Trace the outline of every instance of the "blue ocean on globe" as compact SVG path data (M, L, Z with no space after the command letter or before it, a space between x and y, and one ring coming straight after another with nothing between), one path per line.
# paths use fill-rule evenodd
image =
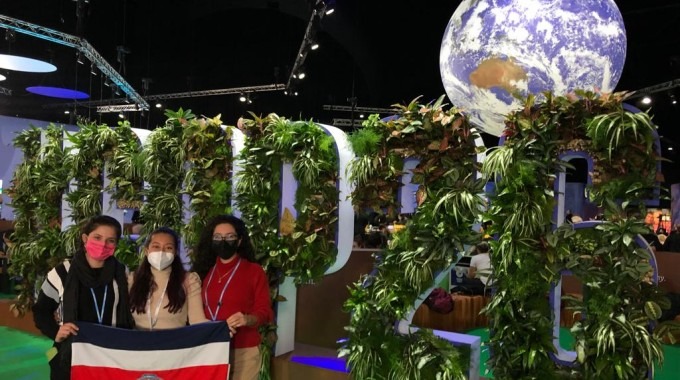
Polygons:
M443 84L450 102L463 111L480 130L496 136L503 134L505 115L521 107L521 103L513 94L523 95L534 94L542 98L541 93L548 90L561 96L577 89L612 92L621 76L626 55L626 35L622 15L613 0L464 0L454 12L444 33L440 51L440 70Z

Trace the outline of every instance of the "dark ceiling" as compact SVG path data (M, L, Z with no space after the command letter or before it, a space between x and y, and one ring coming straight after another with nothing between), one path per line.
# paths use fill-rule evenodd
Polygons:
M80 37L88 41L125 80L142 96L286 83L290 69L294 64L315 0L161 0L0 0L0 14ZM445 94L439 72L439 50L445 27L460 1L389 1L335 0L335 13L322 19L318 32L321 48L308 54L305 65L308 76L298 84L299 96L287 96L281 91L255 93L252 104L239 103L238 95L196 96L162 101L164 108L175 110L181 107L209 117L221 114L224 124L232 124L249 110L258 114L273 112L295 119L311 119L330 124L333 118L351 118L350 113L324 110L323 105L350 106L349 98L356 98L357 106L386 108L395 103L407 102L419 96L429 100ZM59 68L52 74L31 74L3 71L8 78L0 86L13 90L11 96L0 95L0 114L65 123L73 122L74 114L63 114L68 108L77 115L111 125L118 123L117 113L101 114L88 102L74 106L72 102L27 93L24 88L31 85L46 85L76 88L91 94L91 101L105 101L117 97L109 87L103 86L103 75L91 76L89 66L76 64L76 50L18 33L11 44L0 34L0 53L25 54L37 59L50 60ZM622 77L616 90L636 90L680 78L680 3L676 0L646 0L642 1L616 1L623 16L628 36L627 58ZM677 125L680 120L679 107L670 105L669 91L655 93L651 111L667 146L680 142ZM125 115L137 127L152 129L164 121L163 110L153 107L147 112L130 112ZM128 50L123 63L118 60L117 46L123 46ZM484 136L488 143L495 143L494 136ZM82 17L77 17L76 9L80 3ZM147 89L143 78L149 78Z

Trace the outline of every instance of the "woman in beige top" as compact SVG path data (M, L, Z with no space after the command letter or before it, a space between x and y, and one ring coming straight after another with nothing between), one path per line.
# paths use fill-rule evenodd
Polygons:
M157 330L177 328L206 321L201 296L201 280L195 272L187 272L184 268L178 255L180 238L177 233L170 228L162 227L152 232L149 236L143 248L145 258L135 272L129 275L128 281L130 293L129 301L133 317L136 323L136 328L142 330Z

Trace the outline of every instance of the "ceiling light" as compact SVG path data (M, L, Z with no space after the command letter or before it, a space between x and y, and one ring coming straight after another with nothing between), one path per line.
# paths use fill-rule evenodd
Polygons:
M642 98L641 103L645 105L648 105L652 103L652 101L651 97L647 96L646 96Z
M0 54L0 68L16 71L42 73L53 72L57 70L56 66L47 62L35 59L20 56L12 55Z
M50 97L58 98L79 100L82 99L88 99L89 95L86 93L77 90L57 87L41 86L34 86L30 87L26 87L26 91L39 95Z

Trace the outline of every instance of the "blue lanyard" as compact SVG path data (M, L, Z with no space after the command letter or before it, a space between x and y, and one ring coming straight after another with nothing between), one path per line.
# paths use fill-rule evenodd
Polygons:
M240 264L241 260L240 258L225 284L222 290L219 298L217 303L217 307L214 314L208 302L207 293L208 295L208 289L212 280L214 274L216 270L216 265L213 269L208 280L204 294L205 305L210 315L212 321L216 321L217 316L222 305L222 299L225 292L234 275Z
M90 288L91 294L92 295L96 310L97 317L99 324L102 324L105 310L107 293L108 289L108 283L105 287L104 296L103 296L101 312L100 311L96 297L93 288Z

